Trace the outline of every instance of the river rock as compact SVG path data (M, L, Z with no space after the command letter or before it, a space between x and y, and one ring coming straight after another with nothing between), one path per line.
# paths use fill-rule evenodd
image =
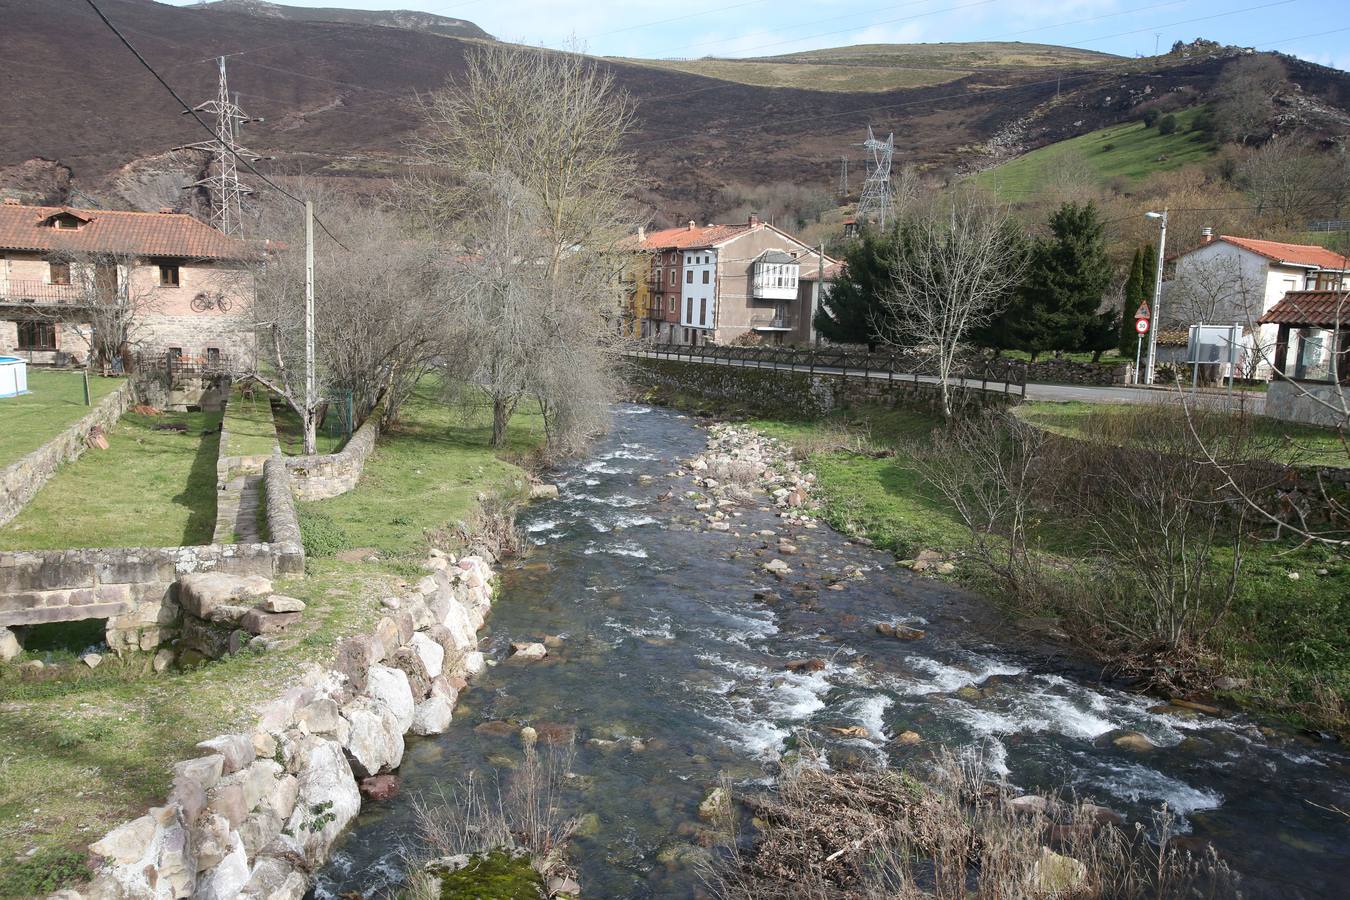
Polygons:
M297 598L274 594L269 596L260 603L258 608L270 613L293 613L303 612L306 608L306 604Z
M242 734L229 734L199 742L196 748L220 755L223 764L221 774L228 775L241 770L254 761L256 755L251 736Z
M715 822L726 818L731 813L731 797L724 787L718 786L709 791L701 802L698 808L699 818L706 821Z
M308 880L288 861L272 856L264 856L256 862L249 880L239 895L240 900L302 900L309 887Z
M515 642L511 644L512 657L524 660L537 660L542 659L548 655L548 649L544 644L537 642Z
M387 774L365 777L359 782L359 789L362 795L374 801L386 801L399 793L401 786L398 776Z
M1170 702L1172 706L1179 707L1212 716L1219 716L1223 713L1220 709L1214 706L1190 700L1184 699L1173 698Z
M1124 817L1119 813L1107 807L1083 802L1078 808L1079 815L1098 825L1109 825L1118 827L1124 824Z
M1040 854L1032 869L1032 882L1038 892L1051 896L1060 896L1073 894L1083 886L1087 877L1086 865L1076 859L1058 854L1045 847L1041 847Z
M279 841L288 839L310 869L315 868L326 858L333 843L360 809L360 795L352 770L340 746L334 741L311 737L297 750L300 760L297 797L294 810Z
M791 570L787 563L780 559L775 558L765 563L762 567L769 573L779 576L789 573Z
M912 746L921 743L922 739L920 735L916 732L911 730L906 730L897 735L892 742L899 746Z
M239 620L240 627L252 635L256 636L280 633L301 620L301 614L297 612L274 613L256 608L247 611Z
M415 705L413 694L406 673L399 669L377 664L370 667L367 676L366 695L382 704L391 711L396 721L400 735L411 727Z
M793 660L786 663L784 668L793 672L815 672L823 670L827 665L823 660L816 658L808 658L806 659Z
M412 733L425 736L444 733L452 721L453 703L447 696L433 692L429 697L416 705L411 729Z
M1127 731L1113 738L1111 742L1115 747L1135 752L1146 752L1156 749L1156 745L1145 735L1136 731Z
M321 697L300 708L295 715L295 723L308 733L315 734L331 733L337 731L341 717L341 709L333 698Z
M128 865L144 858L150 849L150 845L156 834L158 823L148 814L118 826L90 846L90 850L98 856L121 865Z
M581 893L581 886L573 878L561 876L555 876L548 881L547 888L550 898L560 898L579 897Z
M0 626L0 662L9 662L22 653L23 649L13 631L7 627Z
M387 705L369 698L359 698L344 708L343 715L350 727L344 747L351 761L350 770L361 776L368 776L399 767L404 751L403 728Z
M1048 813L1050 806L1050 802L1045 796L1029 794L1010 799L1007 804L1010 809L1021 813L1042 815Z
M217 865L202 877L193 896L194 900L234 900L250 878L250 871L246 851L241 837L237 834L233 834L229 850Z
M218 572L189 573L179 579L179 601L184 611L206 620L214 608L223 605L234 605L244 601L254 601L272 592L272 582L260 575L234 575Z
M925 631L901 624L878 623L875 630L881 635L907 641L920 639L925 636Z

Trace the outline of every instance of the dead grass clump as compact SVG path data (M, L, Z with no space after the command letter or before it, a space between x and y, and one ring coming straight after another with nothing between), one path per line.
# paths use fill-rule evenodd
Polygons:
M826 771L810 753L781 775L777 792L742 798L754 815L754 835L738 834L734 822L724 832L723 851L702 873L714 895L727 900L826 899L898 900L1031 900L1035 898L1236 898L1236 876L1211 852L1200 859L1168 846L1173 819L1163 810L1149 828L1123 825L1111 811L1079 800L1061 802L1048 795L1013 799L1005 785L985 782L978 760L943 754L922 782L888 769Z

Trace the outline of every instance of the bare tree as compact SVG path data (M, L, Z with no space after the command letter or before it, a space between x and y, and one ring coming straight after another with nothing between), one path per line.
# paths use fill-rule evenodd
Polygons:
M130 370L132 353L145 324L145 316L158 310L160 304L152 285L136 277L140 259L135 253L109 250L101 252L57 251L49 257L54 272L54 283L49 290L62 292L57 304L36 303L32 309L40 316L59 319L74 331L87 348L86 364L91 370L96 367L106 372L118 363ZM71 321L72 308L78 311L78 320Z
M633 160L621 147L632 126L632 103L614 89L613 77L583 55L494 46L471 53L465 76L421 101L425 124L415 143L421 165L407 186L413 204L454 237L464 250L450 268L457 303L453 311L457 364L465 377L485 388L493 404L493 445L502 445L512 415L523 398L534 397L541 405L553 450L567 452L601 425L612 390L623 290L620 278L631 264L630 236L636 228L632 198L638 184Z
M1220 135L1223 139L1245 144L1268 134L1268 125L1274 113L1274 99L1287 83L1287 73L1283 65L1274 57L1268 54L1257 54L1236 59L1225 66L1215 90L1215 120Z
M893 286L884 301L893 321L882 338L891 345L915 350L930 357L939 379L944 416L952 416L952 377L966 336L998 312L1025 267L1024 256L1016 251L1006 209L965 192L956 194L946 208L936 207L904 224L901 231L902 238L893 269Z
M1303 227L1309 219L1319 214L1327 215L1338 211L1350 186L1350 171L1344 153L1324 153L1309 149L1305 142L1291 134L1271 139L1257 149L1250 150L1237 166L1236 180L1248 193L1256 213L1282 225Z

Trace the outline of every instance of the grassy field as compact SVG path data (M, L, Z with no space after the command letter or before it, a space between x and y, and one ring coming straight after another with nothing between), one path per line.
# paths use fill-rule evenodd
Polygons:
M90 449L79 459L62 467L15 519L0 529L0 549L56 549L74 547L172 546L210 543L214 527L216 474L220 413L168 413L154 417L128 413L108 433L109 450ZM182 431L164 428L176 425L184 426Z
M805 61L849 65L880 65L970 69L1001 68L1030 68L1091 65L1121 61L1121 57L1079 48L1020 42L941 42L906 44L865 44L792 53L767 58L771 60Z
M1250 421L1253 437L1274 461L1287 464L1350 467L1350 447L1337 432L1329 429L1254 416ZM1026 420L1055 433L1082 439L1084 421L1090 416L1120 416L1129 413L1118 405L1081 402L1057 402L1035 401L1022 404L1016 412Z
M29 367L27 371L28 394L0 399L0 467L6 466L39 447L90 411L84 404L83 377L80 372L58 371ZM91 400L95 404L122 384L125 379L115 378L90 377Z
M1013 202L1025 199L1044 190L1065 172L1081 169L1103 183L1120 178L1135 180L1156 172L1169 171L1209 159L1215 152L1214 144L1189 129L1199 107L1175 113L1179 130L1171 135L1161 135L1157 127L1150 128L1138 121L1113 126L1039 148L972 177L974 183Z
M1350 561L1328 548L1255 540L1246 544L1240 590L1227 621L1211 639L1222 672L1250 682L1230 695L1233 700L1299 724L1344 733L1350 730L1345 711L1350 699L1350 647L1343 637L1350 632ZM940 424L936 418L910 411L863 409L823 421L751 420L752 425L793 445L807 455L805 466L816 474L827 520L844 533L866 537L904 559L924 548L959 554L970 546L968 533L948 501L927 484L912 459ZM1078 566L1092 550L1081 532L1057 526L1050 516L1041 516L1031 539L1038 552L1063 567ZM995 597L986 574L972 563L961 563L951 577L971 589ZM897 451L892 457L852 452L860 449ZM1053 614L1054 610L1018 609L1014 613ZM1033 415L1045 404L1028 404Z
M283 646L267 652L246 652L193 671L150 675L144 658L123 663L110 657L95 671L79 665L50 667L39 677L20 677L13 666L0 669L0 898L45 894L84 869L84 846L111 826L162 800L169 787L171 762L194 755L194 743L254 720L254 707L284 691L307 664L328 664L341 637L369 629L384 611L378 600L424 573L415 566L425 555L428 533L472 516L478 491L514 491L525 484L526 472L503 460L487 446L485 419L475 415L466 422L435 402L436 390L430 388L407 404L403 425L383 435L358 487L346 496L303 506L302 517L319 513L351 539L335 547L374 547L381 558L371 561L365 552L335 558L310 555L306 577L277 583L276 590L306 601L306 614ZM62 644L32 642L30 655L67 662L81 643L98 641L98 635L73 634ZM511 423L510 440L515 452L533 450L542 433L537 418L524 413Z
M237 456L270 455L277 442L276 429L274 425L270 397L267 391L260 388L246 394L237 388L231 392L224 417L223 424L227 442L223 455Z
M704 59L690 60L656 60L622 59L627 62L688 73L726 81L759 86L845 92L877 92L935 85L953 81L969 73L959 70L933 69L911 66L879 66L794 62L775 60Z
M284 455L304 455L303 432L299 417L289 405L280 402L273 404L273 419L277 439ZM316 434L316 453L321 454L329 454L339 451L344 444L347 436L332 434L320 429Z

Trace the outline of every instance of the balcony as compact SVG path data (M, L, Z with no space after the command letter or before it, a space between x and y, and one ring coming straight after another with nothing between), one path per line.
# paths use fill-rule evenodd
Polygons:
M751 330L768 332L777 331L792 331L795 326L795 316L783 309L779 309L771 313L767 313L751 316L750 324Z
M82 286L77 284L51 284L36 280L0 279L0 304L16 305L20 304L87 305Z

